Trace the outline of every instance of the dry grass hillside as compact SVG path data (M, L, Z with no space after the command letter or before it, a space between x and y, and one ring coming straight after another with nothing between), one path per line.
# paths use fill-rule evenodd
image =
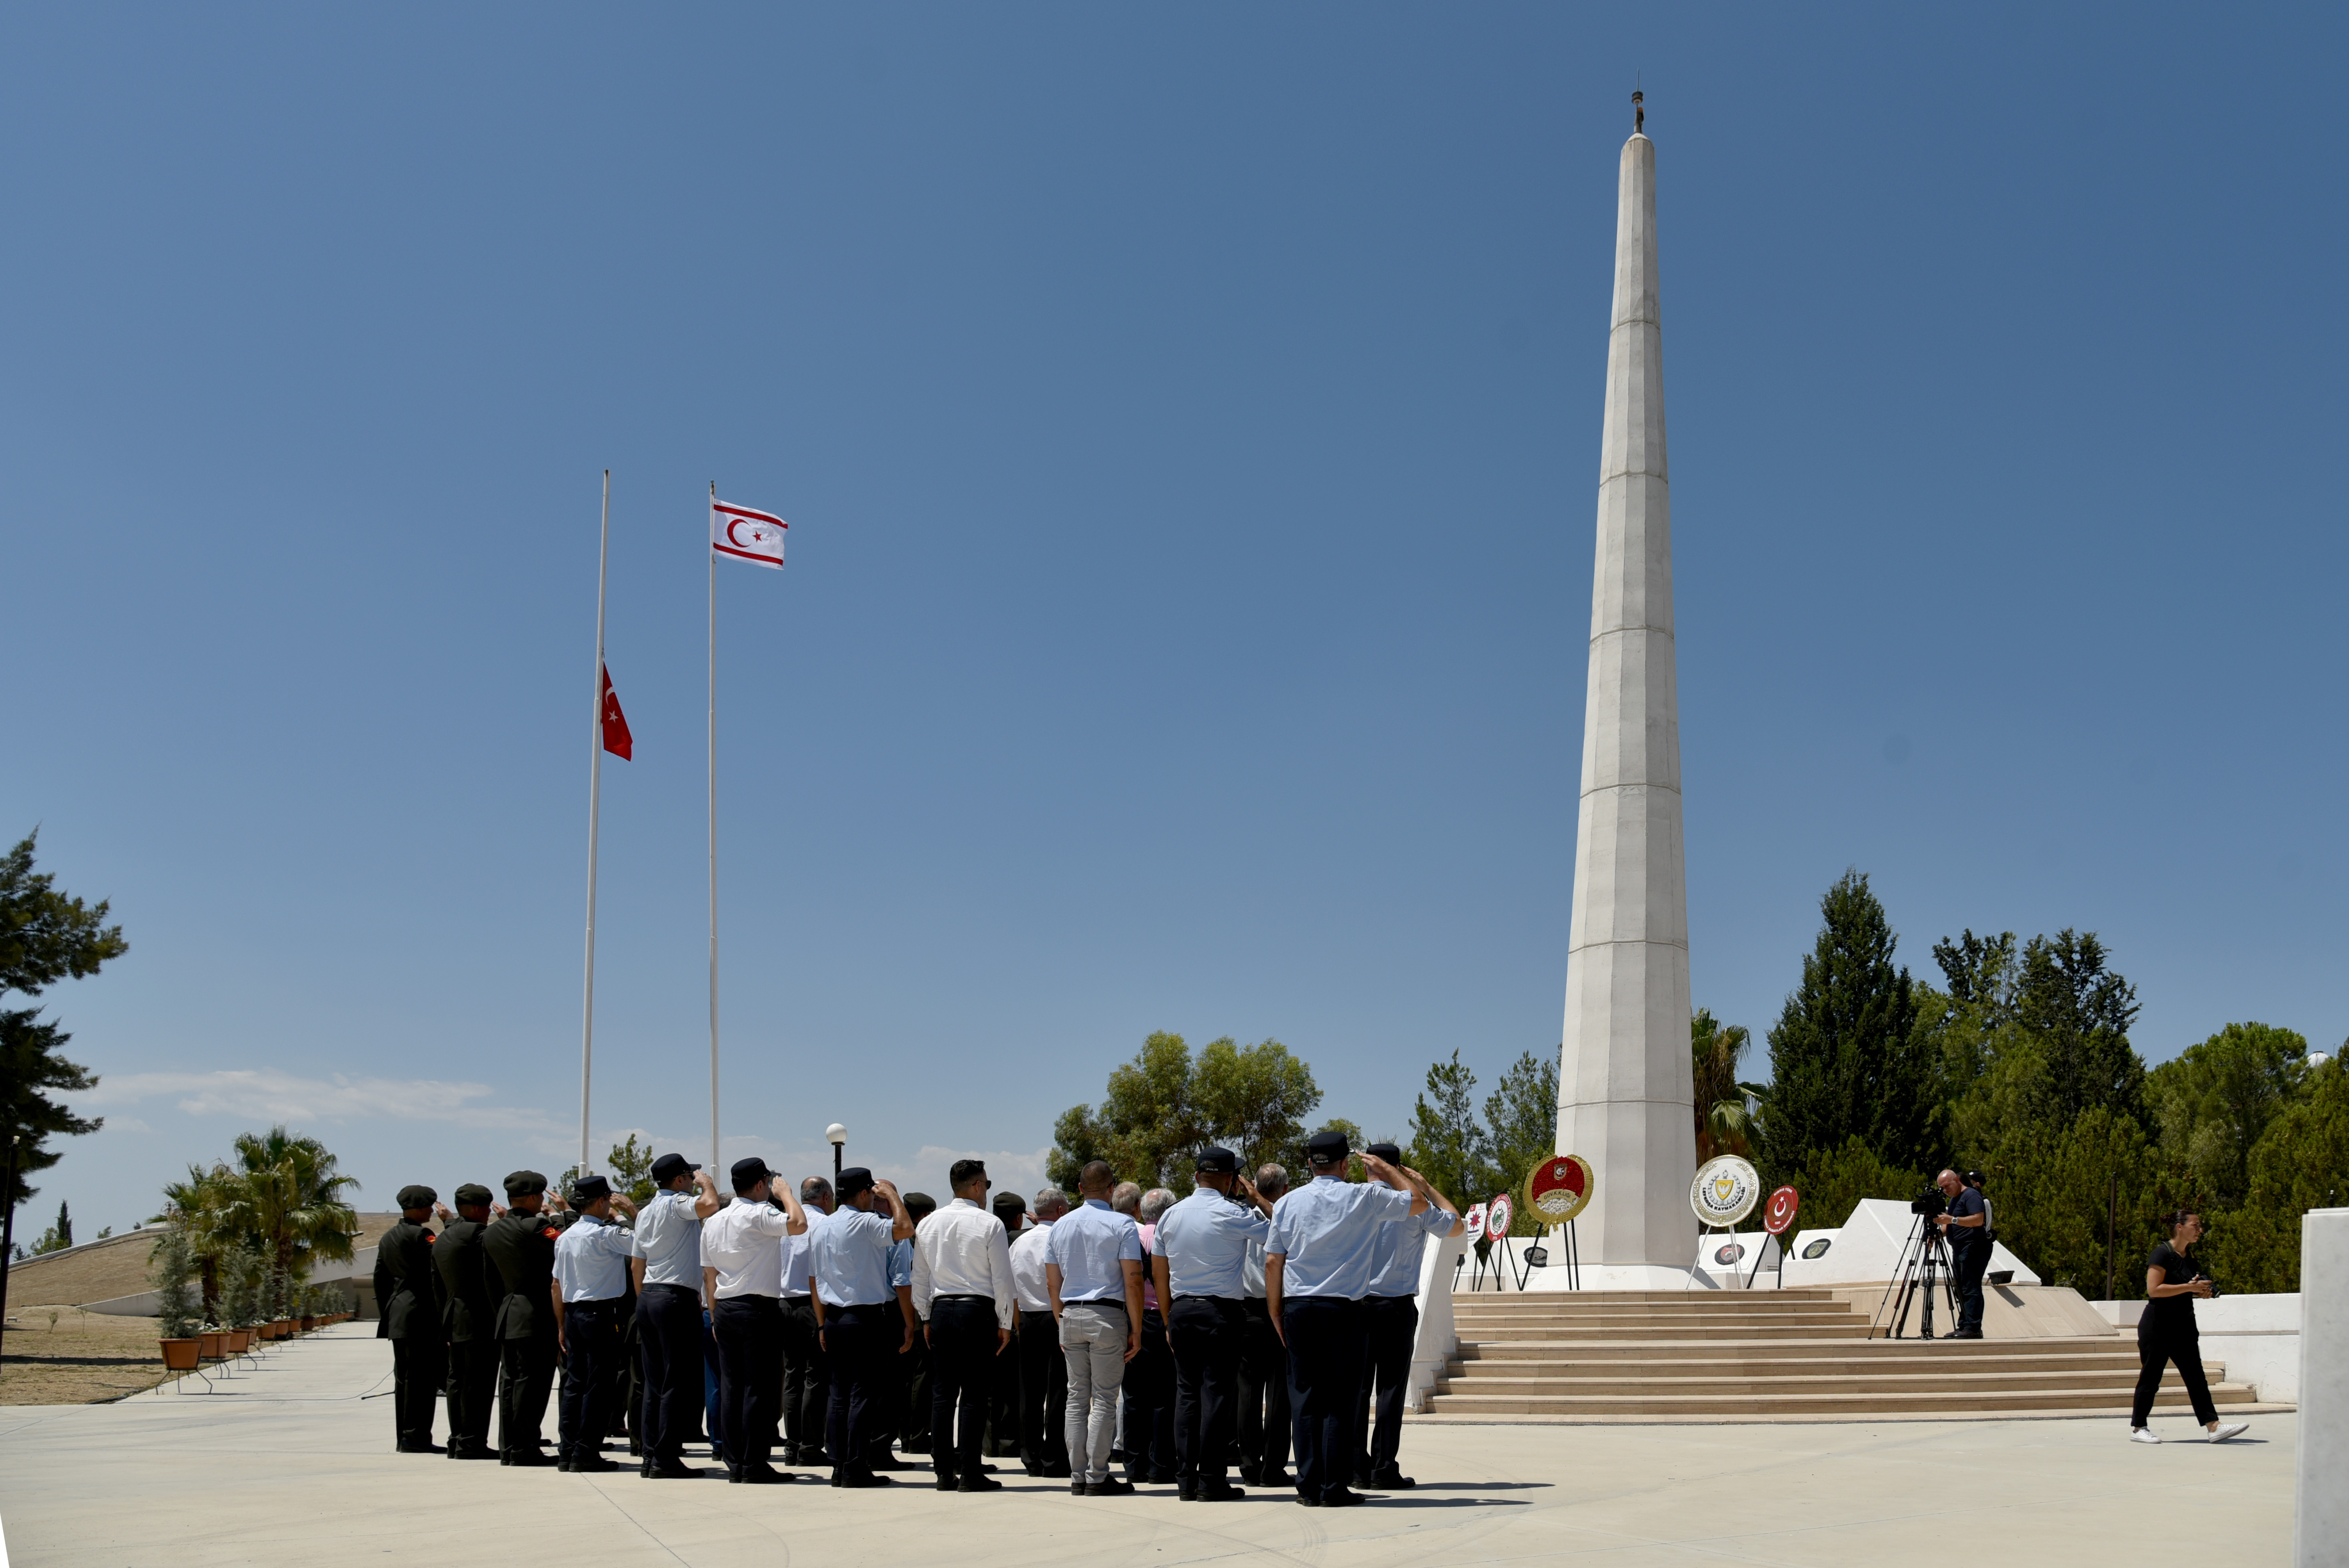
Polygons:
M152 1288L149 1274L149 1254L159 1233L154 1228L131 1232L58 1253L23 1260L9 1268L7 1299L10 1317L15 1319L20 1307L86 1304L136 1295ZM367 1212L357 1215L360 1232L354 1249L368 1248L398 1217L396 1212Z

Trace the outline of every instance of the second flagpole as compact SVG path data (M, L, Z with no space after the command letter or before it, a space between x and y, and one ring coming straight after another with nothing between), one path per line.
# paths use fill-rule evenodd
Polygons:
M716 885L715 693L716 647L715 628L717 551L708 548L709 592L709 834L710 1091L711 1175L714 1181L719 1173L719 1062L718 909ZM713 538L716 503L715 486L712 480L709 489Z
M603 475L602 519L599 562L593 717L591 724L591 794L583 1018L580 1175L591 1171L590 1111L598 845L600 810L600 760L604 747L605 627L609 525L609 469Z

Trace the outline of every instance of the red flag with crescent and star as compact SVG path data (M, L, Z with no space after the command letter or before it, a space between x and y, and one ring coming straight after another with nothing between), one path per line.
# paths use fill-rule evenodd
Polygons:
M711 545L715 553L773 569L782 568L787 524L778 516L716 500L710 500Z
M632 761L633 754L632 736L606 666L603 669L601 724L603 749Z

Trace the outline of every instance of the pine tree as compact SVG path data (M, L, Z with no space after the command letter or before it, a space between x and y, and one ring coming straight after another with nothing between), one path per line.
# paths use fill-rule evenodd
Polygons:
M1493 1191L1501 1179L1492 1164L1490 1137L1476 1117L1473 1094L1477 1079L1454 1049L1448 1060L1432 1064L1425 1078L1425 1092L1415 1100L1410 1141L1403 1161L1457 1203L1471 1203Z
M2100 1108L2143 1120L2144 1063L2132 1047L2127 1032L2138 1011L2134 985L2106 967L2106 953L2094 933L2080 934L2067 928L2054 938L2033 937L2023 955L2015 998L2016 1026L2038 1044L2045 1068L2044 1117L2059 1127L2067 1127L2085 1109Z
M119 926L107 926L108 903L90 906L55 889L53 876L34 872L36 835L29 835L0 856L0 995L14 990L34 997L59 979L84 977L128 950ZM0 1008L0 1140L22 1136L14 1190L0 1199L14 1205L37 1192L26 1177L56 1164L62 1154L45 1146L50 1136L80 1136L99 1129L100 1119L78 1117L42 1091L84 1092L96 1087L97 1078L58 1054L71 1037L53 1021L41 1019L38 1008Z
M1802 984L1786 1000L1779 1021L1768 1035L1774 1078L1764 1119L1764 1139L1774 1170L1799 1170L1815 1153L1838 1150L1853 1136L1887 1165L1909 1170L1933 1163L1931 1081L1909 971L1892 965L1898 940L1865 875L1852 870L1837 882L1822 899L1823 926L1813 953L1803 960Z

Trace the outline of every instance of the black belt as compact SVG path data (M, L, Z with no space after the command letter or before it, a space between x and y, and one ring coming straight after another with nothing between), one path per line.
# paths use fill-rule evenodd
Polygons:
M934 1302L980 1302L992 1304L995 1298L988 1295L974 1294L943 1294L933 1296Z
M693 1285L664 1282L648 1282L643 1288L647 1290L656 1289L685 1292L698 1297L698 1287Z
M620 1304L626 1300L626 1295L617 1295L610 1297L590 1298L564 1302L564 1308L566 1313L585 1310L595 1310Z
M1113 1308L1122 1312L1125 1310L1125 1304L1123 1297L1103 1296L1071 1300L1063 1297L1063 1308L1080 1305Z

